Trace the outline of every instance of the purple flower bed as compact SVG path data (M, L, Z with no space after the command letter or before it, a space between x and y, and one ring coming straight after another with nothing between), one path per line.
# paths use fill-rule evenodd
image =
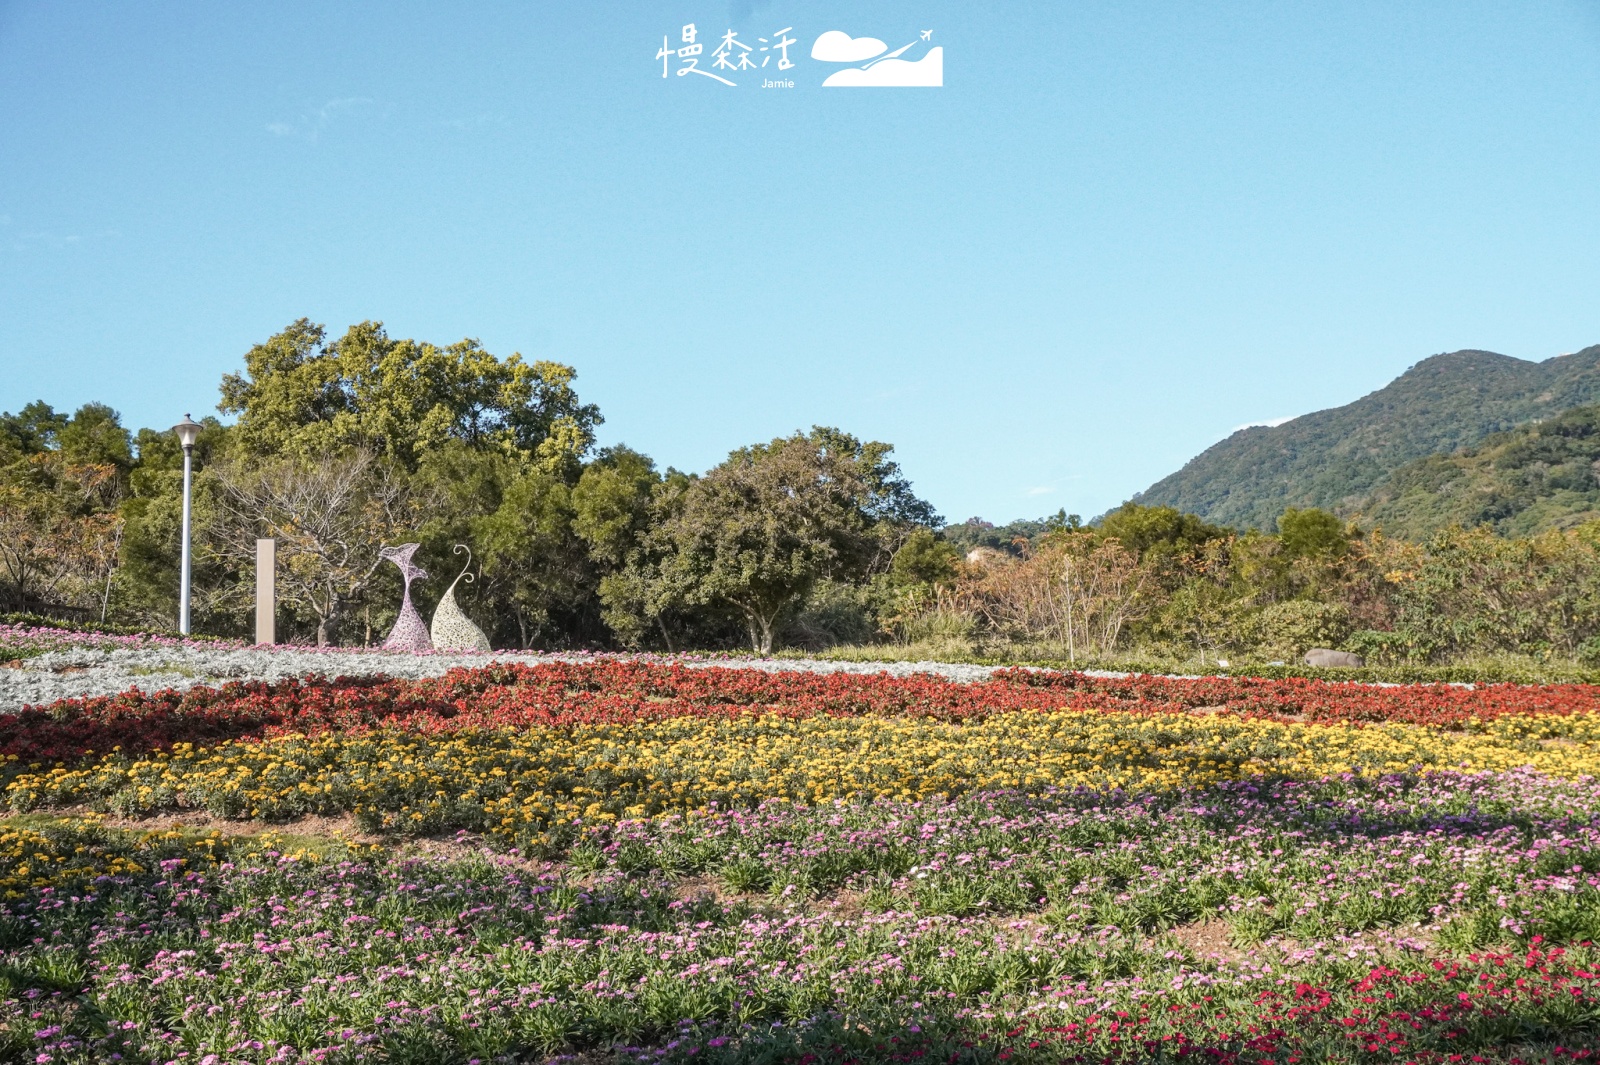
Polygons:
M17 892L0 907L0 1035L6 1060L260 1061L531 1061L571 1052L624 1060L1001 1060L1444 1061L1457 1052L1487 1060L1578 1060L1600 1040L1600 1007L1590 942L1600 930L1600 784L1505 772L1242 785L1153 796L988 793L945 802L780 806L623 826L558 867L487 854L461 860L146 862L149 872ZM61 852L73 853L75 830L58 828Z

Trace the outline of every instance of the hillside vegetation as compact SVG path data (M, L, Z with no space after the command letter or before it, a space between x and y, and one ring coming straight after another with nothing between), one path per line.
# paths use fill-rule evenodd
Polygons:
M1600 344L1538 363L1471 349L1433 356L1416 364L1390 384L1350 404L1301 416L1280 426L1244 428L1203 452L1179 470L1133 498L1146 506L1168 506L1229 526L1269 530L1285 507L1319 507L1347 515L1356 513L1385 480L1407 463L1479 444L1485 437L1600 400Z
M1504 536L1524 536L1550 529L1572 527L1600 517L1600 406L1585 406L1564 412L1550 420L1491 435L1475 447L1452 454L1428 456L1395 471L1358 510L1363 523L1380 525L1387 533L1413 539L1428 536L1450 525L1469 527L1488 525Z

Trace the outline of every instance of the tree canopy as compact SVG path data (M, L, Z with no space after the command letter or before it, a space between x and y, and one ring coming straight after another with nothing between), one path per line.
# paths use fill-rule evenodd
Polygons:
M753 649L763 654L772 650L777 624L820 580L851 581L885 568L905 537L915 528L939 521L931 506L916 497L890 456L891 446L880 442L863 442L835 428L818 428L734 451L727 460L684 488L681 505L664 519L654 536L663 549L656 583L669 591L656 600L727 606L744 619Z
M245 353L245 372L223 378L221 411L239 416L233 433L235 445L247 453L312 457L359 447L414 471L423 457L452 440L511 455L548 472L574 477L602 419L595 404L581 404L572 386L576 371L552 361L524 362L518 353L501 360L470 338L445 347L408 339L391 339L380 322L364 322L350 327L342 338L328 341L324 326L302 319Z

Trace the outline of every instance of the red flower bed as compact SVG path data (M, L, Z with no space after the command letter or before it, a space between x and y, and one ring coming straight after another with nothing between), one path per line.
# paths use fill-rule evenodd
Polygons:
M502 664L450 671L442 677L416 681L370 678L307 679L278 682L234 682L219 687L77 699L0 716L0 752L27 762L56 762L119 746L128 752L166 748L179 741L202 745L286 731L312 732L388 725L428 731L500 726L523 727L636 722L688 715L776 713L788 716L837 715L927 716L962 721L1000 711L1062 706L1067 701L1009 681L965 685L929 675L900 678L878 675L783 673L604 660L584 663Z
M1392 722L1436 726L1455 726L1472 719L1491 720L1505 715L1558 714L1600 710L1600 686L1583 684L1531 685L1497 684L1471 687L1444 684L1380 685L1293 678L1211 677L1184 679L1137 675L1121 678L1088 677L1083 674L1002 669L995 678L1049 692L1078 707L1107 709L1219 707L1241 715L1318 722Z
M1200 708L1282 720L1400 722L1448 727L1472 718L1489 719L1508 714L1564 714L1600 708L1600 685L1454 687L1443 685L1389 687L1320 681L1235 678L1088 677L1083 674L1001 670L986 682L966 684L924 674L907 677L837 673L774 672L602 660L582 663L502 664L453 671L421 682L376 678L230 683L220 687L78 699L0 716L0 752L27 762L58 762L119 746L130 752L165 748L179 741L202 745L289 730L307 732L389 725L425 730L504 726L520 727L632 722L686 715L733 715L757 711L795 716L844 715L920 716L959 722L1003 711L1075 708L1158 713L1184 712Z

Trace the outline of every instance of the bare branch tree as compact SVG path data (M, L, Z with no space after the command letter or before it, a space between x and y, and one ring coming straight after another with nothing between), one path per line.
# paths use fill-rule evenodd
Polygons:
M380 567L379 549L416 525L420 504L409 482L364 450L307 462L283 459L216 465L210 469L218 511L208 531L211 552L234 567L247 571L253 562L257 537L272 537L278 541L278 586L284 604L302 609L316 618L318 646L325 646L334 638L339 621L365 596ZM219 598L249 596L249 582L242 580Z
M117 568L124 519L114 510L121 496L114 466L64 463L57 452L47 452L30 458L18 479L0 483L0 600L10 600L20 609L55 606L75 608L86 612L98 604L103 620L110 581Z
M1024 558L1018 561L1001 561L978 569L958 590L963 604L994 630L1034 639L1051 639L1066 645L1074 661L1079 648L1103 657L1115 651L1125 627L1149 612L1152 573L1115 538L1100 539L1078 534L1051 538L1038 545L1023 544Z

